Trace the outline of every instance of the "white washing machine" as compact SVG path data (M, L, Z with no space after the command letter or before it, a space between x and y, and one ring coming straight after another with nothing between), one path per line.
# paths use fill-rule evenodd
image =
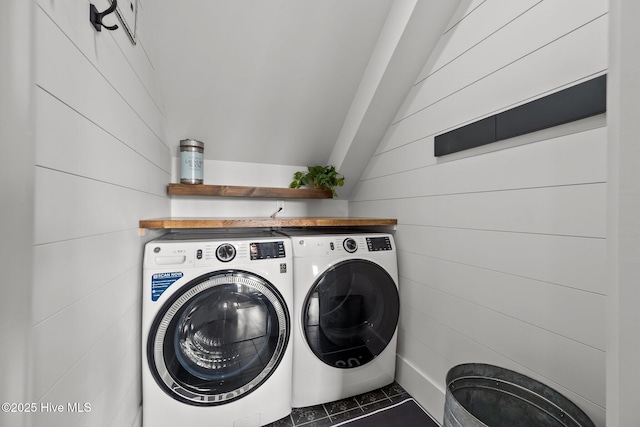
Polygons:
M287 233L292 240L294 277L293 332L293 384L292 407L305 407L349 397L387 385L394 382L399 305L397 262L395 243L392 235L384 233L352 234L307 234L302 231Z
M254 427L266 424L287 416L291 411L292 351L291 339L292 273L291 246L288 238L267 232L259 235L170 234L146 244L144 257L142 323L143 427L165 427L181 425L228 427Z

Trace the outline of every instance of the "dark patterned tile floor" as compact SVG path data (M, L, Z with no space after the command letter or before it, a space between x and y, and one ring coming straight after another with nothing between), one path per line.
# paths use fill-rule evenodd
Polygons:
M289 416L275 422L269 424L265 427L296 427L300 426L309 427L327 427L377 410L401 401L407 398L411 397L400 385L395 382L388 386L356 396L336 401L310 407L300 408L294 408Z

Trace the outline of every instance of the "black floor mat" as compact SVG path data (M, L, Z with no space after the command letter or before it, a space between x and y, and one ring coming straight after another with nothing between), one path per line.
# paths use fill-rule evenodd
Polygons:
M421 426L426 427L439 427L437 423L416 403L414 399L410 398L397 404L384 408L380 410L336 425L336 426L353 427L417 427Z

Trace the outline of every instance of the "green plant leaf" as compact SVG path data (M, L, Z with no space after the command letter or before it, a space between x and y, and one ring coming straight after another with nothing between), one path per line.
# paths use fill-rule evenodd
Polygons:
M307 172L299 171L294 173L294 179L289 186L292 188L298 188L302 186L311 186L324 188L332 191L332 195L336 196L337 194L334 189L335 186L344 186L344 177L340 176L334 166L330 166L311 165L307 167Z

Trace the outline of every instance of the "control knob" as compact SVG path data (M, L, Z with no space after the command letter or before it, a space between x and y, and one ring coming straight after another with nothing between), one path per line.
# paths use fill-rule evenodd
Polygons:
M224 243L219 246L216 250L216 256L219 261L224 262L228 262L234 259L236 255L236 250L234 246L228 243Z
M357 250L358 246L356 241L352 238L346 238L343 242L343 246L346 251L350 253L354 253Z

